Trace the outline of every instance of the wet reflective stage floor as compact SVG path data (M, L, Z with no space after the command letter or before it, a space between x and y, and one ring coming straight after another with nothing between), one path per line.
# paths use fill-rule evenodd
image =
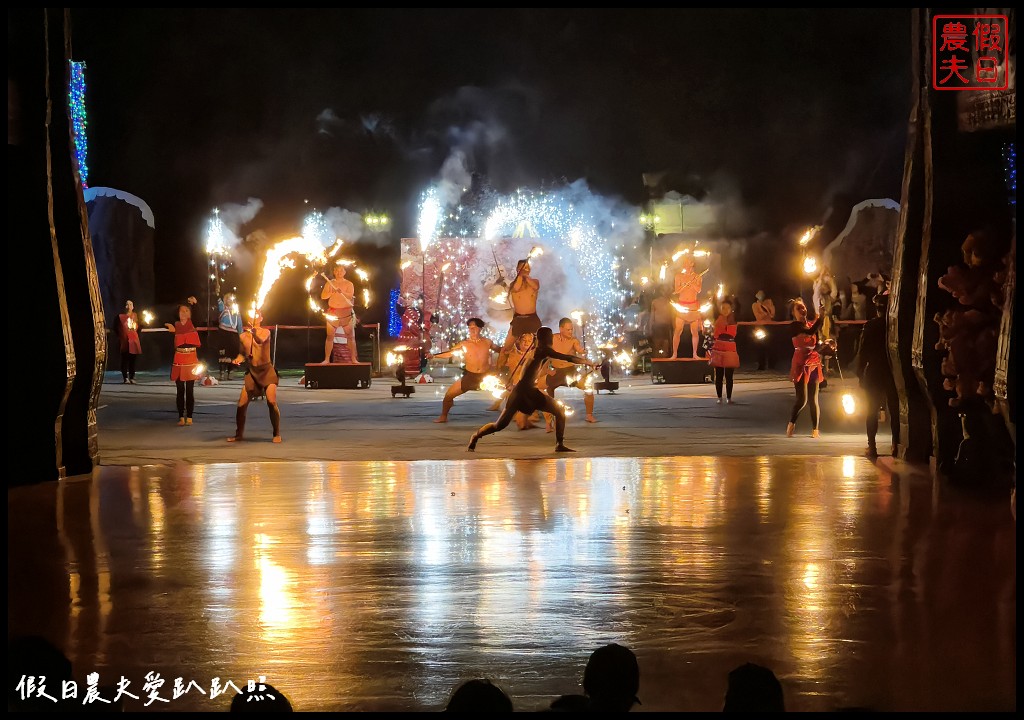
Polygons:
M472 677L491 677L512 696L517 710L541 710L557 695L576 692L589 652L608 641L629 645L640 659L642 710L720 711L729 669L750 660L770 667L780 676L789 710L811 711L863 705L878 710L1015 710L1015 526L1008 499L982 499L934 482L930 477L851 457L685 458L293 463L104 467L93 477L9 491L9 634L42 634L66 651L80 681L94 671L105 686L124 676L139 699L125 709L143 709L145 674L158 671L166 681L160 696L170 698L174 677L204 688L148 710L224 710L231 695L209 699L212 678L241 685L260 674L289 696L297 710L439 710L456 684Z

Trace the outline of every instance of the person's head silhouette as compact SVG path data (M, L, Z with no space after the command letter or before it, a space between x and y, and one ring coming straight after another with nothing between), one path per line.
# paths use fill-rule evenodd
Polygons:
M511 699L497 686L486 679L474 679L465 682L454 691L446 707L444 712L465 712L488 713L513 712L513 705Z
M637 694L639 687L639 668L636 656L629 648L613 643L597 649L591 655L584 672L583 683L584 691L589 698L592 709L599 710L624 712L629 710L634 704L640 704Z
M750 662L736 668L729 673L727 690L724 703L723 712L785 712L782 686L771 669Z

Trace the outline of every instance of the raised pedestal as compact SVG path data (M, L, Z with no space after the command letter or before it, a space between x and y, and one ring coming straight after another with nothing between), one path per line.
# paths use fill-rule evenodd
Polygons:
M707 360L703 358L667 359L653 358L652 363L651 377L654 384L701 384L713 382L713 371Z
M354 389L369 388L371 384L371 363L352 363L342 364L333 363L329 364L305 364L305 387L323 389Z

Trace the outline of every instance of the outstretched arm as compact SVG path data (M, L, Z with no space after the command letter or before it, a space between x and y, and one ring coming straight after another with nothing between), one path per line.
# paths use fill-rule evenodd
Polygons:
M433 355L429 355L430 358L435 359L444 359L449 358L458 351L462 349L463 346L461 342L459 342L449 348L449 350L444 352Z

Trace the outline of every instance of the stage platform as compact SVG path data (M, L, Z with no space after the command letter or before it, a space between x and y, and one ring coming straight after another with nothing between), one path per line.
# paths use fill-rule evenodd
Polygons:
M828 711L856 706L882 711L1013 711L1016 705L1016 534L1007 497L985 500L956 490L887 458L874 464L860 457L697 457L354 462L286 461L100 467L90 476L8 490L8 633L46 636L71 660L80 709L87 674L96 672L101 687L128 681L125 711L226 711L233 693L210 698L213 677L241 688L262 676L290 699L296 711L438 711L461 681L487 676L506 691L519 711L540 710L561 694L576 693L590 652L614 641L634 649L640 667L639 712L720 712L729 671L747 661L766 665L781 679L787 711ZM395 430L394 443L429 443L430 420L417 438ZM148 700L146 674L159 673L161 703ZM483 439L491 450L515 442L516 430ZM362 442L355 429L332 437L336 445ZM175 678L202 688L174 698ZM170 419L164 434L194 433L202 427L176 428ZM250 412L250 425L266 426L263 414Z
M651 363L651 382L657 384L700 384L713 382L713 371L706 358L692 358L672 359L652 358Z
M304 385L308 388L321 389L353 389L370 388L372 380L372 369L370 363L332 363L328 364L306 364Z

